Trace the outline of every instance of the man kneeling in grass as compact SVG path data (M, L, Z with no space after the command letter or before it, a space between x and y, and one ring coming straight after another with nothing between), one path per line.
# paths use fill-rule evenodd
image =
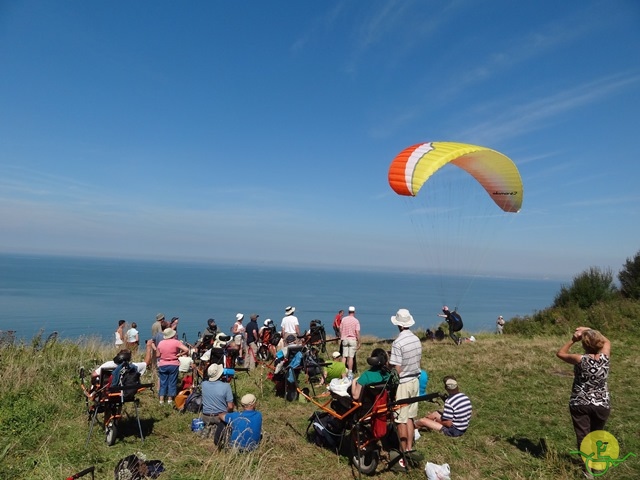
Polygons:
M443 413L436 411L424 417L415 421L416 428L424 428L441 432L447 436L456 437L462 436L468 428L472 412L472 406L470 400L465 394L460 392L457 381L454 376L447 376L443 379L448 396L444 404Z

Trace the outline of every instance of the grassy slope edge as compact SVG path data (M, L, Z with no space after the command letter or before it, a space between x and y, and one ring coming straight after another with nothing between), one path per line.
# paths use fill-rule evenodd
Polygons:
M96 479L111 479L117 460L136 452L143 452L148 459L162 459L167 470L159 478L172 479L214 479L347 478L356 475L346 459L308 443L303 435L314 406L307 403L287 403L273 394L273 385L260 369L250 375L240 374L236 384L239 395L251 391L258 396L265 421L263 443L258 451L247 455L215 451L213 445L190 432L191 415L183 415L159 405L151 392L141 393L141 418L148 435L142 444L132 421L125 423L125 438L108 448L100 431L95 431L87 447L88 422L77 373L81 364L90 369L112 355L114 350L89 339L76 342L59 342L38 351L27 345L0 348L0 478L43 479L61 479L92 465L96 465ZM455 479L560 479L581 478L578 458L569 454L575 442L567 406L572 380L572 368L555 357L555 351L566 339L566 335L532 336L479 334L476 342L455 346L449 341L424 343L423 366L429 373L429 391L442 390L441 379L445 374L456 374L463 391L473 400L474 413L470 430L460 439L450 439L435 433L424 432L416 447L431 462L449 464ZM631 451L640 455L640 410L635 393L640 386L638 375L638 340L636 336L613 338L610 384L613 406L607 429L619 440L621 455ZM640 458L632 458L607 472L607 479L640 479ZM408 478L425 478L423 469L408 473ZM378 478L394 478L397 474L381 471ZM437 406L431 404L421 404L421 414ZM362 359L376 346L363 346Z

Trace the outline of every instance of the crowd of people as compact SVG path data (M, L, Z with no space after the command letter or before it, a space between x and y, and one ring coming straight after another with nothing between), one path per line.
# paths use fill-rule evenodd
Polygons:
M331 359L322 363L320 383L328 386L337 381L348 386L348 393L354 401L359 401L366 386L388 381L391 374L397 379L396 400L413 398L425 394L427 374L422 367L422 342L411 329L416 323L408 309L400 309L391 318L391 323L399 329L389 351L376 347L367 358L369 368L356 377L356 354L362 347L360 323L353 305L346 310L339 310L332 325L339 348L331 353ZM601 333L587 327L578 327L570 340L558 350L557 357L574 366L574 381L569 403L569 409L578 448L589 433L605 427L611 409L607 382L611 348L610 341ZM229 445L242 451L254 450L259 445L262 434L262 413L257 410L258 403L254 393L246 393L240 400L241 411L237 409L230 383L222 380L225 366L222 362L211 362L202 385L202 420L217 446ZM278 328L270 318L260 323L258 314L252 314L245 328L243 313L238 313L228 338L219 331L214 319L208 319L207 327L195 347L233 346L248 369L256 368L259 348L264 347L269 357L276 357L288 348L303 342L308 332L301 332L295 306L288 306ZM417 401L399 408L394 417L402 454L397 468L406 469L405 461L421 461L421 456L413 447L421 429L439 432L448 437L460 437L468 430L472 416L472 400L461 391L457 378L448 374L442 380L446 395L443 408L419 418ZM170 405L176 397L179 372L188 372L191 368L193 349L177 339L178 316L167 322L163 314L158 314L151 328L152 338L147 342L144 362L131 363L142 375L148 368L157 369L159 403ZM138 349L140 335L135 322L125 331L126 322L120 319L115 335L119 352L115 359L99 366L92 375L95 379L103 369L118 368L117 359L130 358ZM440 315L449 325L449 336L458 346L462 340L455 334L460 330L461 317L444 306ZM505 320L499 315L496 321L496 334L503 334ZM583 353L570 353L571 347L578 342L582 343Z

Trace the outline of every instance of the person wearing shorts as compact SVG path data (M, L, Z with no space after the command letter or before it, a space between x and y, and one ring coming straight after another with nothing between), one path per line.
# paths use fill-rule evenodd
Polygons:
M348 310L348 315L343 318L340 327L340 334L342 349L342 355L348 372L347 376L351 379L353 378L353 366L356 353L360 346L360 325L359 321L355 316L355 307L350 306Z
M418 337L409 328L416 323L407 309L399 309L395 316L391 316L391 322L398 327L400 333L392 345L391 350L390 363L396 370L399 376L399 383L396 394L396 401L417 396L419 391L419 379L421 372L420 364L422 355L422 345ZM397 425L401 448L411 459L415 452L413 448L414 434L414 420L418 415L418 403L414 403L398 409L395 421Z

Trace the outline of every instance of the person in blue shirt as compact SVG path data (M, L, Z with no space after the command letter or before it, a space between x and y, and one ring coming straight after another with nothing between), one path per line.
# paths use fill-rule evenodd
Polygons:
M234 406L232 389L229 383L220 380L224 370L223 366L219 364L211 364L208 369L208 380L203 382L201 386L202 392L202 406L203 420L206 426L211 426L208 430L213 432L214 443L218 446L222 446L224 429L224 418L228 413L233 411Z
M262 413L256 410L257 404L257 399L253 394L249 393L244 395L241 399L241 404L243 408L243 412L232 412L225 415L225 422L230 430L229 439L229 446L243 452L253 451L257 448L262 437Z

